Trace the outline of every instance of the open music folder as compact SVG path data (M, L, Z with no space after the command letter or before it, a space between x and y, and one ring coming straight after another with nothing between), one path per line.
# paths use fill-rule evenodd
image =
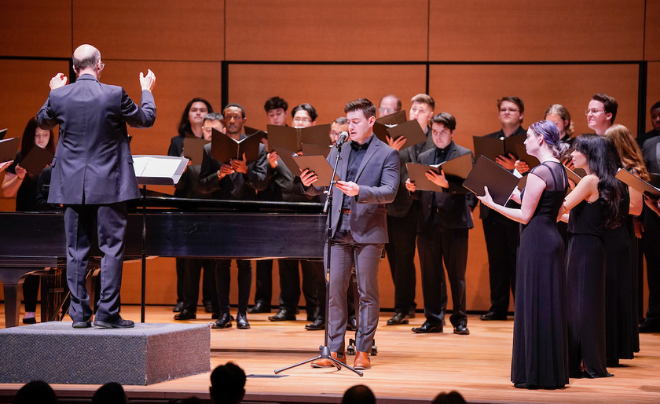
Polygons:
M469 153L455 158L438 165L427 165L415 163L406 163L407 168L411 182L413 182L418 190L442 192L443 188L430 181L426 176L426 172L433 171L440 175L440 170L444 171L445 177L449 183L451 189L453 185L457 185L462 188L461 186L473 168L472 156Z
M303 128L296 128L285 126L267 125L268 136L267 136L269 147L272 151L276 147L292 150L296 152L301 151L303 143L330 146L330 140L329 135L331 124L324 124Z
M616 175L618 179L637 191L649 197L654 200L660 200L660 190L654 186L624 169L619 169Z
M473 140L475 155L478 157L483 155L494 162L500 155L508 156L510 153L517 159L525 162L532 167L531 161L535 160L537 162L533 165L538 165L538 160L527 154L524 144L526 137L522 136L514 136L502 139L483 136L473 136Z
M14 160L19 147L20 147L20 137L13 138L0 140L0 163L12 160Z
M193 165L201 165L203 158L203 147L211 142L202 138L197 138L185 137L183 141L183 156L189 159Z
M325 187L329 186L331 182L333 169L329 162L322 155L314 155L310 156L295 156L293 159L301 171L307 169L317 174L318 180L311 185L319 187ZM340 179L336 173L334 179L336 181Z
M52 163L54 157L53 153L45 149L35 146L30 151L23 159L19 165L24 168L30 173L38 177L45 167Z
M212 129L211 156L222 163L229 163L231 159L241 160L244 153L247 165L258 159L259 155L259 147L262 139L266 137L265 132L257 132L239 141L236 140L214 128Z
M508 200L519 183L520 179L493 161L482 155L478 158L474 167L462 185L479 196L485 196L484 186L488 187L489 192L496 204L505 205Z
M138 185L176 185L179 181L189 160L183 157L178 157L155 155L133 155L133 166L137 179Z
M0 140L4 139L4 136L5 138L7 132L7 128L0 130Z

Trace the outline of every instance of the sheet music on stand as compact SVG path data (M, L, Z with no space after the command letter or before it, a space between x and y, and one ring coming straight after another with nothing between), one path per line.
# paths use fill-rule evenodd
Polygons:
M180 179L188 162L188 158L157 155L133 155L133 164L138 183L140 185L176 185Z

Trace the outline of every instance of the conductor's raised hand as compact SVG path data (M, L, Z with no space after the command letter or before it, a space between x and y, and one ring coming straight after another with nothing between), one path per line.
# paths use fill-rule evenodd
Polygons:
M233 159L230 160L230 163L233 169L237 172L244 173L242 174L247 174L248 170L248 166L247 168L245 153L244 152L241 160Z
M432 170L428 170L425 174L427 179L429 180L435 184L443 188L448 188L449 184L444 174L444 170L443 172L442 169L440 174L438 174Z
M318 176L312 171L308 169L303 169L305 170L300 170L302 171L300 176L302 183L305 187L308 187L318 180Z
M485 205L490 207L494 205L494 202L488 190L488 186L484 186L484 196L481 196L477 195L477 198Z
M336 187L342 192L348 196L355 196L359 194L359 185L353 182L339 181L336 182Z
M68 79L63 73L59 73L55 75L55 76L51 78L49 85L51 90L54 90L63 86L66 85Z
M140 71L139 79L141 87L143 91L146 90L151 92L155 86L156 78L155 74L149 69L148 68L148 72L146 76L141 72Z
M408 178L406 181L405 185L406 189L410 192L415 192L416 190L416 185Z

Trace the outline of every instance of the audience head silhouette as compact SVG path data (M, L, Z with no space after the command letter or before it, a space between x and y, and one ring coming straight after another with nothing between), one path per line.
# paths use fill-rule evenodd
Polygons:
M92 398L92 404L127 404L128 400L124 390L122 386L119 383L111 382L100 387L94 394Z
M346 390L342 399L341 404L376 404L376 399L372 391L367 386L363 385L356 385Z
M241 402L245 394L245 390L246 376L244 370L232 362L228 362L227 364L216 367L211 374L210 378L211 380L210 394L213 403L218 404L236 404Z
M45 404L55 404L58 402L56 394L49 384L43 381L31 381L19 389L14 399L14 404L32 404L36 403Z
M433 404L467 404L465 400L460 393L456 391L452 391L448 393L441 393L436 396L432 403Z

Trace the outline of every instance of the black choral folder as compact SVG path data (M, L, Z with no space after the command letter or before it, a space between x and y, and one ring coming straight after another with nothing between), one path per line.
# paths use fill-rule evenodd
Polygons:
M235 159L239 160L243 158L243 154L245 154L247 165L258 159L259 155L259 146L262 140L266 135L262 132L258 132L239 141L235 140L229 136L215 129L212 130L211 157L223 163L229 163L230 159Z
M654 200L660 200L660 189L659 189L624 169L619 169L616 175L616 179L617 178L632 188L641 193L649 197Z
M330 145L311 144L307 143L301 143L303 155L322 155L327 158L331 149Z
M568 178L576 184L578 184L582 178L586 175L586 173L583 169L577 168L573 170L569 169L568 167L564 166L564 168L566 172Z
M439 165L427 165L415 163L406 163L407 168L411 182L413 182L418 190L441 192L443 189L426 178L426 172L431 170L439 174L441 170L444 171L445 176L451 187L452 183L462 184L472 170L473 166L472 155L466 154L447 161Z
M297 163L294 161L294 157L298 155L293 151L278 147L275 147L274 150L277 154L281 161L289 170L294 176L299 176L300 174Z
M4 139L5 136L7 132L7 128L0 130L0 140Z
M518 184L520 179L493 161L483 156L478 158L474 167L462 185L479 196L485 196L484 186L487 186L494 202L501 205L505 205Z
M321 187L325 187L330 186L333 169L324 156L318 155L314 155L310 156L297 156L292 158L300 169L300 171L307 169L317 174L318 180L312 184L312 186ZM335 175L335 181L340 179L339 178L336 173Z
M37 146L34 146L30 151L23 159L20 164L20 166L26 169L30 173L36 176L39 176L43 169L48 165L52 163L54 155L53 153L47 150Z
M184 137L183 142L183 156L190 160L192 165L201 165L203 158L203 147L211 141L209 141L204 139Z
M526 154L524 143L526 136L514 136L502 139L484 136L473 136L474 150L477 157L482 155L493 161L501 155L508 156L509 152L518 159L527 162L530 167L533 165L525 158L534 158Z
M12 138L8 139L0 140L0 163L8 161L15 159L17 151L20 146L20 137L15 137L17 138Z
M297 152L302 150L302 143L324 145L330 146L330 140L329 136L330 128L330 124L318 125L305 128L295 128L284 126L267 125L268 134L267 136L269 147L272 150L277 147Z

